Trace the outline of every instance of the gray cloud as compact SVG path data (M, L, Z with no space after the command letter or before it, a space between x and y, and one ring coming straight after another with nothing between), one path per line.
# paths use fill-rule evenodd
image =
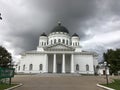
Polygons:
M118 26L114 26L110 24L111 29L109 29L109 25L105 24L109 22L110 22L111 18L115 17L115 18L119 18L119 13L120 1L106 0L88 0L39 0L21 0L10 2L5 1L1 0L0 3L1 12L3 17L3 23L6 23L7 29L3 28L4 24L2 27L1 25L1 29L5 29L5 31L0 31L0 33L4 33L1 36L0 40L4 40L13 44L11 46L16 48L12 48L16 51L17 54L23 51L29 50L36 49L36 48L38 44L38 40L41 33L45 32L48 34L50 33L53 27L57 25L57 21L60 20L64 26L66 26L70 32L71 35L75 32L79 34L82 42L92 40L95 36L103 33L104 34L107 32L114 31L114 27L117 31L119 28ZM114 43L108 44L108 46L112 45L115 47L115 48L119 46L119 42L116 42L117 45L114 46ZM97 48L96 47L99 47L99 44L95 47L93 46L93 48L97 50ZM112 22L116 22L120 20L116 19L117 20ZM90 44L88 48L91 48ZM101 49L97 51L101 52ZM105 29L103 27L107 26ZM108 47L103 47L105 49ZM100 45L101 48L101 43Z
M77 0L73 2L73 0L50 0L52 1L44 0L40 0L32 1L34 0L31 0L27 1L21 3L24 5L22 6L27 8L27 12L25 15L20 13L16 13L14 10L9 12L9 16L7 16L7 19L10 26L11 30L8 34L12 36L13 38L15 37L19 37L25 41L26 43L23 48L22 46L24 45L22 44L18 45L26 50L35 48L36 47L38 43L38 39L37 39L40 34L40 33L45 32L49 33L51 30L56 24L57 20L61 20L66 27L68 27L68 28L71 33L71 34L75 32L80 32L81 35L79 36L83 37L84 35L84 31L80 30L79 28L81 24L79 23L83 23L85 19L86 20L93 16L95 12L96 4L95 6L94 0L92 0L89 2L86 0L79 1ZM43 18L42 20L39 16L41 13L41 11L44 11L44 13L48 13L50 18L51 18L50 21L47 20ZM44 25L41 23L46 21L48 21L49 22L44 24ZM18 40L13 40L13 44L14 42L17 46L16 42ZM43 25L43 29L42 27L39 27ZM46 28L46 27L50 27L50 28ZM21 11L22 13L22 10ZM50 26L51 24L51 27ZM33 39L34 38L36 39ZM29 45L26 45L27 44Z

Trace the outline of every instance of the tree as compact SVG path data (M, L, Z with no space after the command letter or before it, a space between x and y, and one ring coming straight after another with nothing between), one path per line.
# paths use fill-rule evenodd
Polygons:
M105 61L109 64L110 64L110 72L113 73L117 74L118 71L120 71L120 49L112 50L113 49L108 49L106 53L103 54L103 57Z
M0 46L0 67L9 67L11 64L12 60L12 56L11 55L4 47Z

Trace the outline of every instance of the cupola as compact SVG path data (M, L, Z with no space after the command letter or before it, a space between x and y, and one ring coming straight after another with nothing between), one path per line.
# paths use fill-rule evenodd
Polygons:
M60 24L62 23L60 22L57 23L59 24L55 27L53 29L51 32L60 32L69 33L68 29Z

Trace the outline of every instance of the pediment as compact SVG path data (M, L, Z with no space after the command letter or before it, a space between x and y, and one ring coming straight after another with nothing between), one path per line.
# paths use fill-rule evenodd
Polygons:
M74 49L74 48L66 45L60 44L55 44L55 45L44 47L44 50L55 50L53 51L58 50L56 51L60 50L58 51L64 51L62 50L67 51L73 51Z

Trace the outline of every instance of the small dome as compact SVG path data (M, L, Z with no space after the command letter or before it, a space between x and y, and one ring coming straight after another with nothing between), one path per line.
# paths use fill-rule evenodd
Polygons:
M72 37L77 36L75 37L79 37L79 34L78 36L75 32L72 36Z
M58 26L54 27L52 31L53 32L62 32L69 33L69 32L66 27L62 26L60 22L59 21Z
M39 36L48 36L44 33L43 33Z

